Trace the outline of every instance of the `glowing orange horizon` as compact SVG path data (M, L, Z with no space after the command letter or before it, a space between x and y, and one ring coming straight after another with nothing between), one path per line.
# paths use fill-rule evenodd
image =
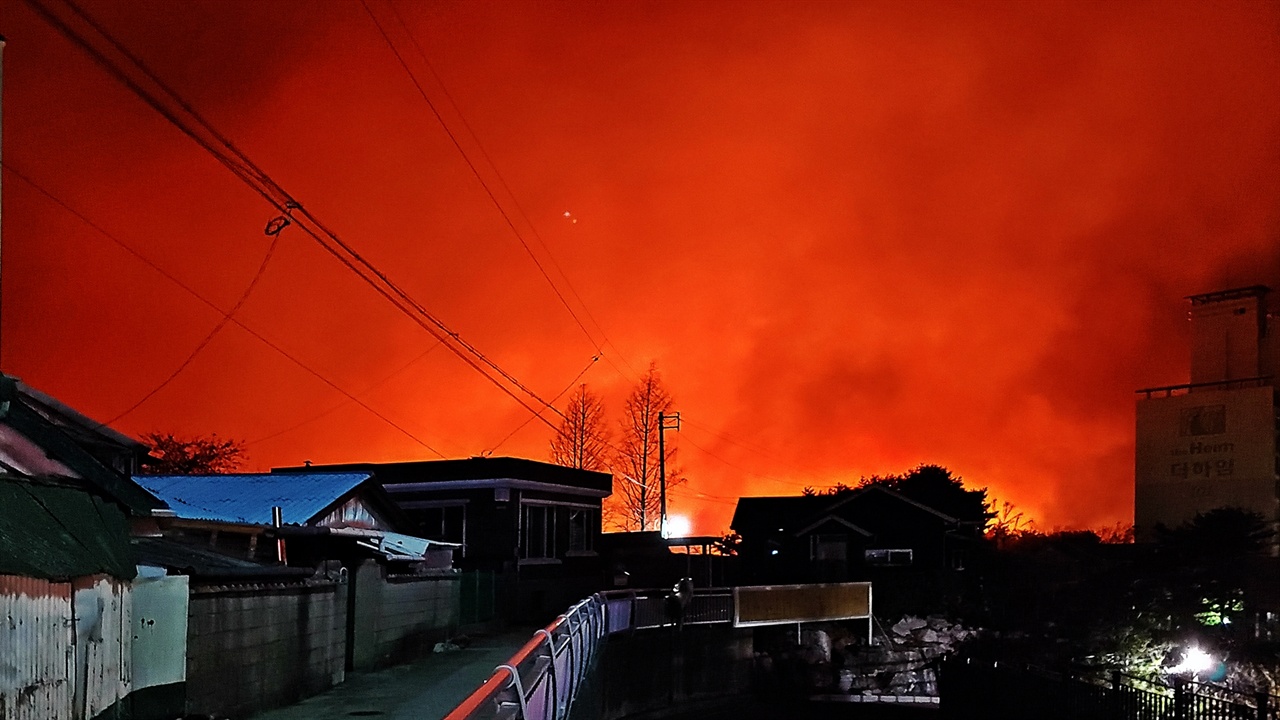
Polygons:
M555 396L603 349L581 380L601 394L614 419L637 372L655 359L686 423L674 439L689 483L673 494L672 512L691 516L695 533L724 531L738 495L791 494L936 462L1048 526L1106 526L1132 517L1133 389L1186 379L1185 294L1276 279L1280 197L1279 7L1260 4L1139 3L1101 6L972 3L940 6L666 3L635 5L369 4L587 332L567 312L478 183L360 4L194 2L172 6L96 1L85 8L320 217L466 339L544 397ZM262 228L277 213L16 0L0 0L4 55L4 162L224 310L236 304L271 243ZM7 169L3 177L3 369L100 419L115 417L167 378L221 317ZM546 459L549 429L497 390L385 303L295 227L287 229L237 319L448 457L492 453ZM115 425L124 432L216 433L250 441L250 470L312 462L404 460L436 455L231 324L169 385Z

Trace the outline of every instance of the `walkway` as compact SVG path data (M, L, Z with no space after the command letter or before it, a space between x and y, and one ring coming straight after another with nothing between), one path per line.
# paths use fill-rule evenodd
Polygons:
M342 685L293 705L256 714L251 720L349 720L354 717L373 717L379 720L439 720L488 679L495 667L507 660L533 636L533 629L521 629L494 636L476 638L471 647L455 652L431 655L415 662L370 673L350 674Z

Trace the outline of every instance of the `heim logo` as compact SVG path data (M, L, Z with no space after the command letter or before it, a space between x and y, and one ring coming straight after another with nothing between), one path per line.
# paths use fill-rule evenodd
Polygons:
M1211 405L1186 408L1181 411L1179 436L1201 436L1222 434L1226 432L1226 416L1225 405Z

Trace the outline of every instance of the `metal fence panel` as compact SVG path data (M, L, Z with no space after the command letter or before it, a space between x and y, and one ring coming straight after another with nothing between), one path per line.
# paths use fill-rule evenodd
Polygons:
M131 692L132 638L131 596L128 583L106 576L76 580L72 606L74 621L77 659L76 710L82 712L84 718L95 718Z
M980 716L994 718L1029 717L1054 719L1097 718L1103 720L1276 720L1277 697L1236 692L1224 687L1190 682L1167 686L1113 673L1106 681L1061 675L1036 668L969 661L953 660L943 664L941 688L941 707L951 717Z
M45 720L70 717L74 693L73 687L75 651L72 628L71 584L17 576L0 575L0 720Z

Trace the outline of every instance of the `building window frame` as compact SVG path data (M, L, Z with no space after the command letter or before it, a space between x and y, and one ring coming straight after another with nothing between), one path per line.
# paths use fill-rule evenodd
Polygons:
M836 562L847 563L849 554L849 536L845 533L815 533L810 536L810 560L816 562Z
M913 548L872 548L864 551L864 561L867 565L887 567L900 567L911 566L914 561Z
M531 564L560 562L563 557L596 555L595 542L600 511L598 507L589 504L537 499L521 500L519 511L518 557L521 563Z
M461 556L465 557L467 553L467 502L442 501L429 503L414 509L434 516L435 512L439 511L438 528L434 527L436 518L424 519L422 533L427 540L436 540L460 544Z

